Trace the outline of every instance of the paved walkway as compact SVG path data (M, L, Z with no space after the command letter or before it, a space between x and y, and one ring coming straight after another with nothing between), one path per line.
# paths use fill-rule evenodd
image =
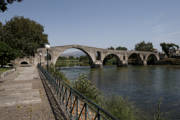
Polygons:
M21 67L17 69L17 71L6 77L4 81L0 81L0 120L54 120L54 116L52 112L41 81L38 74L36 67Z

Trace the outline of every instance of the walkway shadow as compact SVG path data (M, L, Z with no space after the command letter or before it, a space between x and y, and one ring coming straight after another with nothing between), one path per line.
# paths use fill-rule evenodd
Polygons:
M43 80L41 75L41 78L45 91L49 101L51 108L55 118L55 120L67 120L67 119L59 105L56 99L51 90L44 79Z

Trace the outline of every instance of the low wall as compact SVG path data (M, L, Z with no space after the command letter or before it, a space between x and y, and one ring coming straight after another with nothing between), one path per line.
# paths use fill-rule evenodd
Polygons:
M0 76L0 80L2 80L8 75L14 72L15 70L15 68L11 69L2 73Z

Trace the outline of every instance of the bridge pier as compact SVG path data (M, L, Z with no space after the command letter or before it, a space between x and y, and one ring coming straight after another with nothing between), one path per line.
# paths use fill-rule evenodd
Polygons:
M147 65L147 61L145 60L143 60L143 65L146 66Z
M122 66L127 66L128 65L128 61L127 60L123 60L122 63L121 67Z
M92 62L91 68L103 68L103 62L100 60L95 61L93 64Z

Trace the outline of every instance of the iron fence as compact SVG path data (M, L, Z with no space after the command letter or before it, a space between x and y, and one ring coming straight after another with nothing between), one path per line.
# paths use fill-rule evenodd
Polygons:
M74 89L69 85L62 80L54 77L46 70L39 64L38 63L38 67L40 74L41 78L49 85L53 93L54 94L55 94L57 100L61 107L61 108L68 118L72 120L119 120L117 119L109 113L93 102Z

